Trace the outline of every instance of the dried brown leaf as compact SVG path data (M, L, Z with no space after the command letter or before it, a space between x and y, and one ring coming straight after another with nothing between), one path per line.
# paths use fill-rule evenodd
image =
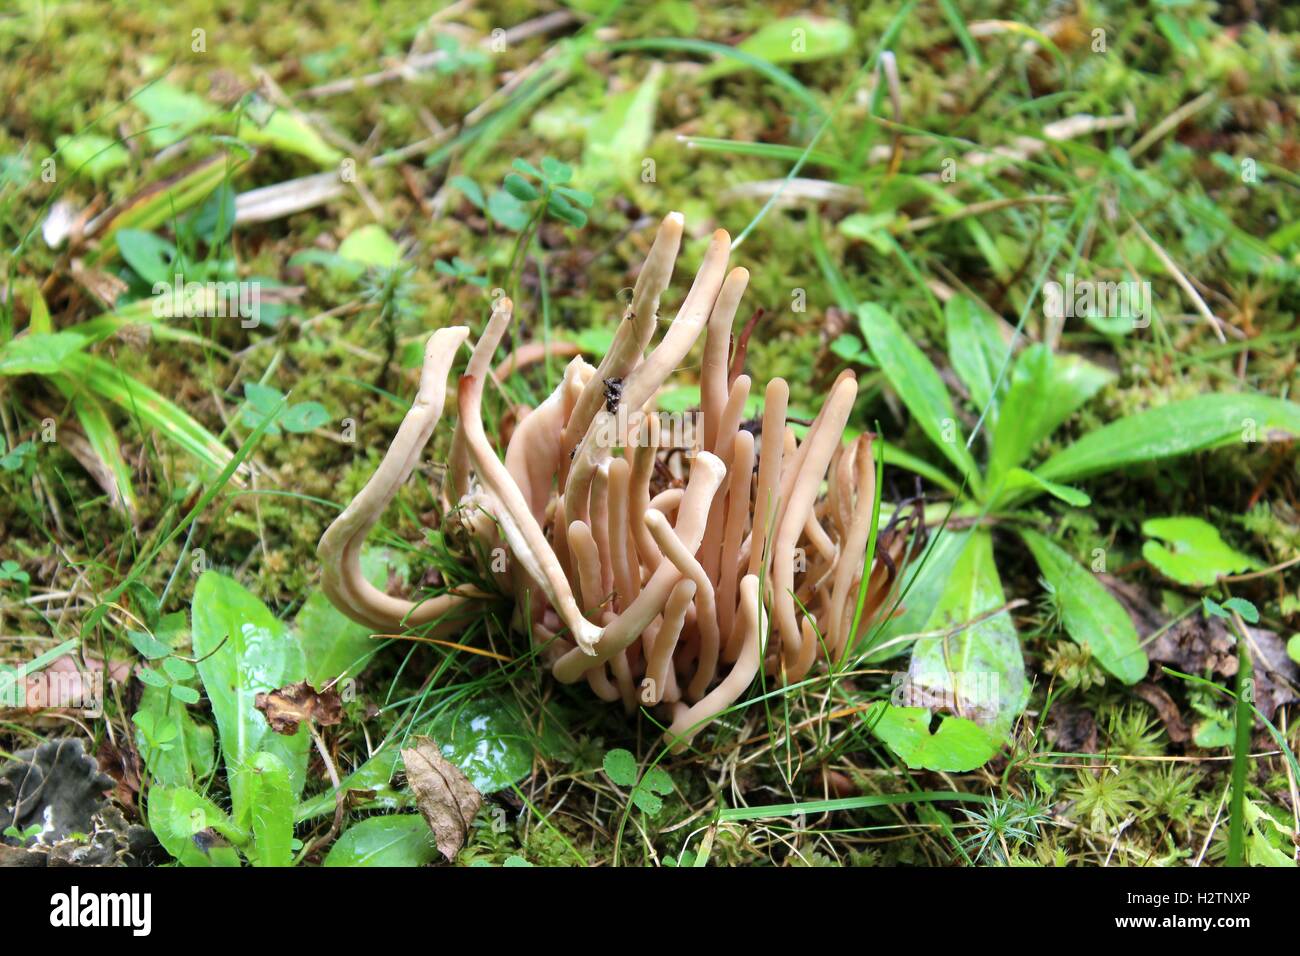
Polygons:
M1075 754L1094 754L1098 752L1098 732L1094 716L1087 708L1066 705L1058 705L1052 708L1052 714L1047 727L1047 738L1055 750Z
M1150 682L1145 682L1133 688L1136 694L1156 711L1166 729L1169 739L1175 743L1183 743L1191 738L1191 733L1187 727L1177 706L1171 696L1162 688Z
M258 693L255 698L255 705L265 716L272 730L278 734L294 735L302 722L313 723L318 726L330 726L340 723L342 718L342 701L336 690L327 690L319 693L313 690L305 680L267 693Z
M434 835L438 849L448 861L453 860L466 841L471 824L482 803L482 796L462 771L444 757L437 742L429 737L414 737L414 746L400 750L408 783L416 798L417 805Z

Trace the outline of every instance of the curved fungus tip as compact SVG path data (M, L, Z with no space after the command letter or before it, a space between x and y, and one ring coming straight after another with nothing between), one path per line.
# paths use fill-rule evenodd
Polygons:
M479 517L464 523L485 555L505 551L510 561L491 575L516 601L515 627L533 632L543 660L561 683L585 681L606 701L665 708L668 744L678 750L743 696L765 661L783 681L799 680L818 663L844 659L873 621L886 612L920 521L896 514L871 567L864 567L876 478L868 437L846 445L843 436L858 388L854 373L841 373L802 440L795 440L787 419L788 385L778 378L767 383L759 416L745 421L742 411L751 383L731 345L734 318L750 274L743 266L726 271L732 237L715 229L698 275L657 346L651 344L659 300L669 285L685 222L681 211L665 215L636 289L636 301L597 368L577 357L554 392L509 433L504 464L487 439L480 412L485 381L503 377L490 363L514 310L511 298L499 298L455 390L458 415L444 492L450 506L463 505ZM359 556L365 538L416 466L441 417L453 363L471 331L455 325L428 337L418 395L376 473L320 540L325 593L341 611L369 627L392 629L428 624L455 629L464 622L450 613L485 596L462 588L416 604L378 592L361 575ZM704 336L700 411L668 414L655 410L655 397ZM525 342L503 366L512 373L546 355L546 346ZM865 587L865 612L852 634L859 589ZM636 425L619 424L636 412Z

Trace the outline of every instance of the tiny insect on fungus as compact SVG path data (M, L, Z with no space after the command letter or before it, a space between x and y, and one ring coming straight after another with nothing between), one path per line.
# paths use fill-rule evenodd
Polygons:
M714 232L693 285L659 342L651 349L661 297L669 285L685 222L673 212L663 220L607 353L596 367L575 355L554 392L533 410L520 410L502 460L485 435L480 405L492 358L513 316L511 301L498 301L456 387L457 418L443 490L449 521L461 521L487 554L504 545L513 559L494 578L515 600L514 625L534 640L540 660L562 683L586 682L598 697L633 711L640 705L663 708L668 744L683 749L700 729L739 700L762 668L777 682L798 682L818 663L845 659L886 608L923 525L918 509L894 517L878 537L873 564L864 568L877 482L871 434L843 441L858 387L851 371L837 377L820 412L798 441L787 419L788 383L778 378L767 384L759 422L743 418L752 382L742 371L745 334L733 344L733 322L749 277L745 268L727 270L731 241L725 230ZM464 587L415 603L373 588L360 571L363 540L414 469L444 409L450 371L471 330L462 326L440 329L429 338L417 397L375 474L325 533L319 546L325 592L342 612L368 627L458 629L483 593ZM700 448L680 455L655 408L656 394L704 335L700 382ZM511 357L509 373L546 354L542 348ZM865 573L864 613L857 611Z

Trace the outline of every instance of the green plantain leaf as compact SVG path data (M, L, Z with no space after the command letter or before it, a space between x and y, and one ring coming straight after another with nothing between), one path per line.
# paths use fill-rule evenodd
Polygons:
M879 648L886 645L881 652L873 652L870 659L874 661L887 659L908 650L905 642L893 643L908 635L916 634L924 629L950 578L957 560L965 548L970 531L943 531L931 541L920 555L908 564L904 571L897 591L899 606L888 620L882 623L871 637L871 646ZM887 608L894 610L892 604Z
M1042 491L1074 507L1083 508L1091 504L1091 498L1085 492L1071 486L1048 481L1031 472L1019 467L1009 469L1000 487L993 491L992 495L997 505L1014 501L1019 503L1035 497Z
M307 680L319 691L329 682L344 676L356 676L381 642L371 638L374 629L352 621L335 608L323 590L317 589L309 595L294 619L294 626L305 655ZM406 575L406 563L403 556L387 549L369 548L362 551L361 565L363 576L374 586L382 590L388 578L390 566L401 578Z
M243 772L248 775L248 787L252 795L251 826L254 835L255 865L267 867L288 867L293 861L292 847L294 820L295 795L290 782L288 769L282 760L274 754L264 751L256 754Z
M1070 637L1081 646L1087 647L1107 671L1130 685L1142 680L1148 670L1148 660L1140 644L1139 636L1128 613L1115 597L1087 570L1081 566L1067 553L1047 538L1029 529L1023 529L1021 533L1048 584L1054 589L1061 608L1063 624Z
M988 422L990 427L996 426L999 411L997 402L993 402L994 386L1008 351L1008 346L999 335L997 318L966 296L954 296L946 305L945 312L948 354L953 370L969 391L974 404L980 411L989 406ZM1005 394L1006 386L1005 381L999 392L999 399Z
M380 225L372 223L360 227L343 239L338 248L338 255L345 259L368 266L379 268L393 268L401 263L401 248Z
M185 866L240 866L239 854L228 842L244 843L247 835L232 823L227 815L211 801L186 787L170 787L154 785L148 793L148 819L150 827L168 853Z
M872 352L892 387L927 436L969 481L971 487L979 487L979 476L975 463L962 435L951 399L937 371L926 356L903 331L896 320L879 305L868 303L859 307L860 326Z
M1263 395L1244 393L1203 395L1129 416L1086 435L1035 469L1035 474L1046 480L1065 482L1138 463L1224 446L1236 442L1250 443L1292 440L1300 436L1300 405Z
M74 172L88 177L96 182L101 182L118 169L130 164L131 154L120 142L94 132L84 131L75 136L61 135L56 138L55 143L59 155Z
M876 707L874 732L911 767L958 772L973 769L992 757L1008 737L1014 717L1022 710L1029 694L1019 640L1008 612L982 617L1006 603L994 561L990 532L983 528L966 534L950 573L944 577L944 588L924 629L943 633L917 639L903 689L891 703ZM947 711L935 733L931 733L932 712Z
M286 768L294 797L301 792L305 779L309 735L303 726L292 737L274 733L255 704L255 696L304 679L306 669L298 642L257 597L230 578L213 571L205 571L196 585L192 608L192 637L194 654L200 659L198 670L215 717L230 784L234 819L242 828L249 824L255 798L248 771L259 752L268 751L280 759Z
M1026 348L1017 359L1011 377L1011 385L1001 403L1000 417L992 438L992 449L987 473L990 484L994 485L1012 468L1022 464L1038 442L1048 436L1113 377L1110 373L1075 356L1053 354L1046 345L1035 343Z
M1009 613L1005 611L972 624L976 619L1006 603L994 559L991 534L985 528L973 531L955 564L938 603L925 626L925 631L948 631L945 635L917 639L909 667L909 677L913 688L955 696L959 700L989 691L984 700L972 700L969 705L986 709L993 725L1005 731L1024 705L1028 692L1019 640Z
M419 867L431 862L438 854L428 825L420 814L398 814L372 817L360 821L349 828L331 848L322 864L328 867Z

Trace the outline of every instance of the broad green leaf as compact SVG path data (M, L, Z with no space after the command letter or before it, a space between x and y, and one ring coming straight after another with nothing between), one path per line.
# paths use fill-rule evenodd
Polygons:
M327 409L319 402L310 401L294 404L288 407L280 417L279 422L289 433L307 433L326 424L330 419Z
M658 406L665 411L673 413L680 413L699 406L701 399L699 385L683 384L665 388L657 397Z
M294 823L293 815L296 798L290 782L288 769L280 758L269 752L260 752L253 757L245 771L249 778L248 786L252 796L251 827L254 836L255 866L289 867L293 861L292 846Z
M307 249L294 254L289 260L289 265L313 264L326 268L335 279L344 283L354 283L364 275L366 269L363 264L343 257L336 252L319 249Z
M512 162L512 168L518 172L542 181L547 179L545 172L534 165L528 159L521 157L516 157Z
M966 296L954 296L945 307L948 356L953 370L970 392L973 404L981 411L989 407L988 423L990 427L996 427L999 412L998 403L992 403L995 383L1009 348L999 335L997 318ZM999 396L1005 394L1005 382Z
M851 364L859 364L874 367L875 363L869 352L865 349L861 340L855 335L847 333L838 336L829 343L831 353Z
M556 191L564 191L563 184L569 183L573 176L573 168L568 164L549 155L543 157L541 161L541 172L546 181L554 187L559 187Z
M630 795L632 804L649 816L656 816L663 808L663 800L657 795L642 787L636 787Z
M153 233L135 229L122 229L117 232L118 248L123 259L140 278L151 285L162 283L169 285L175 280L177 249L171 242Z
M878 254L887 255L892 251L889 229L898 219L897 213L891 211L878 213L855 213L844 218L838 225L838 232L850 238L867 242Z
M613 330L607 327L597 327L580 330L572 336L572 341L586 353L594 355L603 355L611 348L614 337ZM698 389L696 389L696 402L698 402Z
M162 674L150 667L142 667L137 671L136 675L141 682L152 688L156 688L165 689L169 687L169 682Z
M487 205L487 210L492 219L504 227L513 231L520 231L528 224L530 216L526 206L503 189L493 190L488 198Z
M979 487L979 476L975 463L962 434L951 399L938 373L927 357L905 334L896 320L879 305L868 303L859 307L859 320L864 335L876 360L893 388L924 432L975 489Z
M27 330L29 334L43 334L55 332L47 303L41 291L40 283L33 277L25 280L20 280L14 283L14 290L19 299L27 303L30 312Z
M848 52L854 45L854 32L851 25L841 20L816 16L798 15L769 22L737 46L739 50L773 64L805 62L836 57ZM709 80L743 69L743 65L732 60L722 60L705 71L705 78Z
M238 137L253 145L266 146L274 150L304 156L323 168L336 167L344 157L343 153L326 142L315 129L295 114L278 108L262 127L247 121L238 127Z
M316 589L305 600L294 621L294 628L302 647L306 665L306 680L319 691L329 682L346 675L356 676L379 643L370 637L374 629L352 621L336 609L322 590ZM363 549L361 560L362 573L372 585L383 591L391 566L399 575L404 574L405 564L401 556L386 549Z
M1043 479L1066 482L1134 464L1237 443L1284 441L1300 437L1300 405L1267 396L1244 393L1202 395L1129 416L1087 434L1034 470Z
M100 183L110 174L127 165L130 160L130 154L122 144L105 136L90 132L83 132L75 136L64 135L57 137L55 142L62 166Z
M153 779L153 786L173 787L192 786L196 780L205 778L212 771L214 763L214 735L211 727L196 722L180 702L171 699L167 689L146 686L136 716L145 715L155 741L162 738L169 746L165 749L152 745L143 728L138 726L136 733L137 746Z
M635 757L623 747L608 751L605 755L603 761L603 769L613 783L621 787L629 787L634 785L638 778L638 769Z
M970 532L945 530L932 539L923 552L906 566L897 591L900 606L897 612L880 626L872 638L872 647L883 647L882 651L872 653L871 660L878 661L899 655L909 648L902 638L919 633L923 630L952 574L957 560L965 549ZM892 603L886 608L893 610Z
M0 348L0 376L11 376L35 374L52 375L63 371L68 365L73 356L86 347L87 339L78 333L67 331L47 333L26 334L10 340Z
M514 699L503 691L470 697L461 706L445 710L434 720L429 735L439 742L443 755L463 772L478 791L486 795L509 786L530 773L536 748L533 736Z
M1190 587L1211 587L1222 576L1258 569L1260 565L1253 559L1237 551L1223 541L1217 528L1201 519L1193 517L1165 517L1145 520L1142 526L1143 534L1154 539L1144 542L1142 556L1168 578Z
M168 645L145 632L130 630L128 634L128 639L138 652L148 660L158 660L168 657L172 652L172 648Z
M251 381L244 383L245 402L241 410L240 421L249 428L254 430L267 420L271 419L265 430L265 434L276 436L282 434L278 421L285 402L284 394L273 387Z
M393 268L401 262L401 248L380 225L372 223L361 227L348 235L339 245L338 255L351 261L379 268Z
M517 199L523 202L530 202L539 198L541 194L533 184L517 173L512 172L506 175L503 181L503 188Z
M1248 865L1290 868L1297 867L1294 857L1295 833L1293 829L1284 825L1252 801L1246 800L1244 805L1246 823L1250 831L1246 847L1246 856Z
M163 659L163 669L173 681L182 681L187 680L194 676L195 666L188 661L174 656Z
M1300 634L1291 636L1287 644L1287 652L1293 661L1300 663Z
M259 751L268 751L280 759L286 767L295 797L304 786L309 738L305 726L292 736L275 734L255 706L255 696L304 679L305 664L297 642L259 599L231 578L208 570L201 575L195 589L192 610L192 638L194 654L200 659L198 670L215 717L231 789L234 818L242 826L247 825L254 798L246 771Z
M944 630L945 635L917 639L906 679L911 692L971 717L946 714L936 732L931 734L932 709L880 702L867 715L875 733L911 767L962 773L980 766L997 753L1008 734L1015 715L1023 708L1028 692L1018 637L1006 611L974 624L968 623L1005 603L992 552L991 536L984 529L951 538L961 545L950 573L941 578L943 589L936 606L928 602L922 606L933 609L925 630Z
M342 834L327 854L322 865L330 867L420 867L434 860L439 855L428 826L420 814L399 814L372 817L359 821Z
M588 220L588 216L558 193L551 193L547 203L547 212L556 218L560 219L578 228L585 226Z
M585 209L589 209L593 208L595 201L594 196L589 192L582 190L574 189L564 186L557 186L554 190L555 194L564 198Z
M1000 486L994 490L991 496L996 503L1022 502L1045 492L1074 507L1084 508L1091 504L1091 498L1085 492L1071 486L1048 481L1031 472L1019 467L1010 468Z
M928 632L943 631L940 635L917 639L907 675L912 690L956 704L949 707L961 716L978 717L991 731L1005 737L1013 720L1027 701L1028 689L1019 639L1009 613L1004 611L989 617L984 616L1006 603L993 552L991 535L985 528L973 531L958 557L940 599L924 628Z
M623 183L638 182L654 131L655 109L660 87L661 69L652 68L638 87L608 98L599 116L588 128L582 166L582 184L592 184L611 180Z
M199 692L194 688L177 683L170 684L169 690L170 696L183 704L193 705L198 703L201 698Z
M246 839L246 833L233 825L228 816L209 800L187 787L156 786L148 791L148 819L150 827L166 851L185 866L240 866L239 854L227 841L242 844Z
M460 175L449 178L448 184L462 192L471 203L481 211L486 211L486 200L480 186L473 180L466 176Z
M1235 611L1247 624L1259 624L1259 612L1253 603L1243 598L1233 597L1224 602L1223 607L1230 611Z
M1038 442L1047 437L1112 378L1111 374L1075 356L1066 355L1054 356L1048 346L1034 342L1017 357L1011 377L1011 385L1002 401L998 424L992 435L992 447L988 470L988 481L993 485L1012 468L1022 464Z
M983 766L998 753L1002 745L1002 737L971 720L946 714L934 734L930 730L932 716L929 709L921 707L901 707L882 701L873 705L863 715L872 732L903 760L910 769L922 769L940 772L967 772Z
M27 440L17 444L11 449L0 455L0 470L11 472L21 469L28 458L34 456L36 451L36 446L34 442ZM0 450L4 450L4 443L0 440Z
M655 816L662 810L664 802L662 796L672 793L675 788L670 775L661 766L651 766L646 771L630 796L634 805L650 816ZM606 754L606 763L611 755Z
M1221 716L1208 718L1197 723L1193 730L1193 740L1197 747L1204 749L1214 749L1228 747L1233 744L1235 736L1235 729L1230 715L1225 711Z
M156 81L143 88L132 97L131 103L146 114L151 128L147 135L152 146L160 149L175 143L188 133L218 116L219 112L215 106L196 94L190 93L164 81Z
M1148 669L1148 661L1132 621L1124 607L1092 574L1049 539L1029 529L1023 529L1021 533L1046 581L1055 591L1062 613L1062 622L1068 634L1077 644L1088 648L1105 669L1125 683L1132 685L1143 679Z
M177 232L192 241L200 241L210 246L224 242L232 233L236 216L236 191L231 182L227 180L219 185L185 220L178 224Z

